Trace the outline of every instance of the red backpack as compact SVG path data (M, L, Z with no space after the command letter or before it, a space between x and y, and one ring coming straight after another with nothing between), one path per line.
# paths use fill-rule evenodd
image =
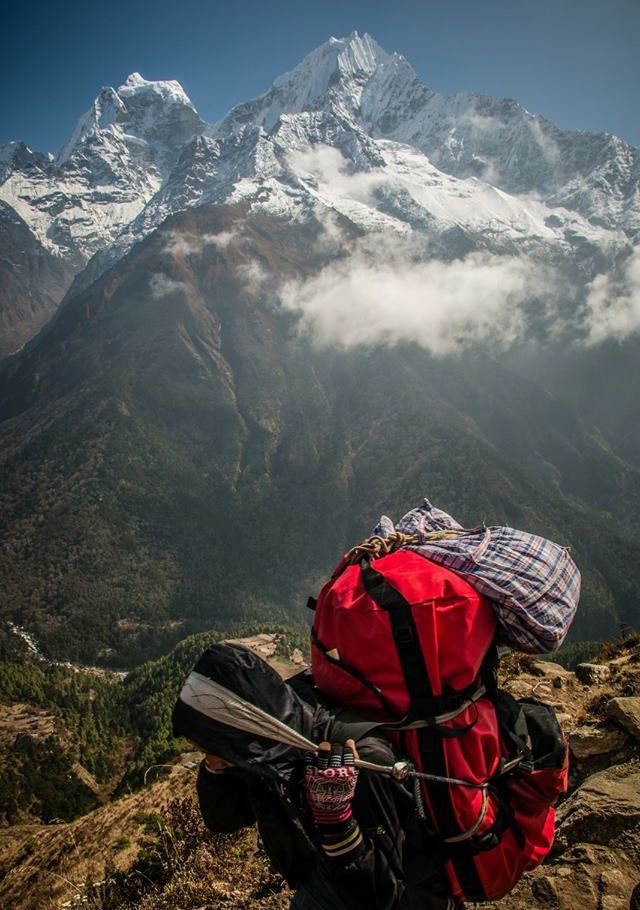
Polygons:
M509 892L524 872L538 866L552 846L555 820L554 804L567 787L568 749L552 710L534 700L517 702L496 686L497 652L494 643L496 623L491 603L455 573L406 548L372 560L358 547L355 557L346 557L318 596L312 633L312 670L315 683L324 693L380 722L402 756L409 758L417 770L442 779L421 780L415 792L418 809L433 848L440 851L454 896L471 901L497 900Z

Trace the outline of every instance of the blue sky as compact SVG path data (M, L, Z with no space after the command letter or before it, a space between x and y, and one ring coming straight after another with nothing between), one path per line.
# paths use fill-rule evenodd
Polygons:
M4 90L0 94L0 143L20 138L33 148L56 152L103 85L119 85L132 70L150 79L173 78L180 81L204 119L219 120L234 104L267 90L275 77L296 65L304 55L332 35L343 36L355 29L370 33L386 50L402 52L430 88L442 92L470 90L514 98L565 128L611 131L640 146L638 95L640 87L640 0L338 0L153 0L132 0L110 5L89 0L0 0L3 46L0 68Z

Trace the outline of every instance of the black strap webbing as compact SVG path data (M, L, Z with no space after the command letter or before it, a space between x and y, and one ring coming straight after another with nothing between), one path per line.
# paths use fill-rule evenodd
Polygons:
M361 564L362 578L366 593L383 609L388 612L392 631L410 700L410 705L407 720L425 719L433 715L433 692L414 620L411 606L401 593L391 586L384 576L372 567L364 560Z

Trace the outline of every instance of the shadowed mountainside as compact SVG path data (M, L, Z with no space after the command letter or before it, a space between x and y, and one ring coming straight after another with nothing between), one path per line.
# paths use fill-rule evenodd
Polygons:
M35 334L50 319L67 290L76 271L72 263L55 256L38 242L22 219L10 208L0 200L0 357L15 351Z
M82 294L65 304L47 329L19 355L0 365L0 461L3 477L0 517L3 616L29 629L53 655L128 664L159 653L189 633L219 622L256 618L280 621L295 614L344 549L367 534L381 510L399 516L426 492L466 524L507 523L533 530L573 546L585 578L583 605L573 633L582 638L604 637L616 622L636 623L640 598L640 562L629 516L638 501L640 473L621 459L561 401L486 357L440 360L414 345L346 351L319 349L297 331L295 317L278 305L278 288L285 278L304 276L327 260L318 223L302 227L248 212L241 206L212 206L175 216Z

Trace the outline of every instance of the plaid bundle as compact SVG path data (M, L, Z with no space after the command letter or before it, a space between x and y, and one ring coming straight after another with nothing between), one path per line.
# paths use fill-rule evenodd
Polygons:
M416 536L417 541L409 548L464 577L474 589L492 601L502 634L501 641L518 650L530 653L546 653L558 649L564 640L577 609L580 593L580 573L566 548L538 536L508 527L481 527L465 530L449 515L433 506L426 498L423 505L407 513L396 526L387 516L382 516L373 533L386 538L395 531Z

